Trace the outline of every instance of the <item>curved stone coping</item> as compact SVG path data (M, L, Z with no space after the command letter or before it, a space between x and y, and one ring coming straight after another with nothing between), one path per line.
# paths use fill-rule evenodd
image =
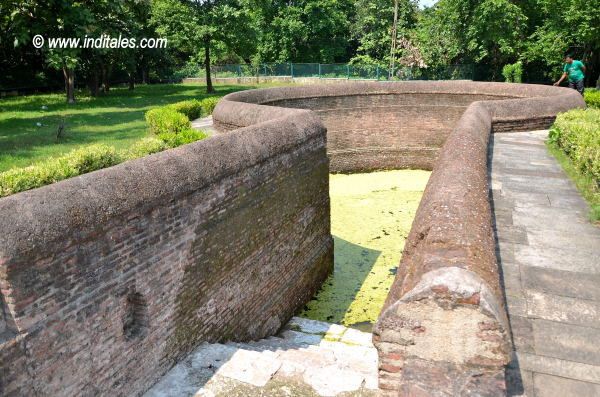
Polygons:
M488 198L487 157L488 141L492 126L492 115L481 102L476 102L468 108L442 148L425 191L406 242L399 270L374 330L374 341L380 353L380 377L383 389L402 390L422 381L429 390L449 388L453 390L456 385L440 385L435 379L435 373L441 370L447 373L465 373L477 367L479 381L483 384L495 384L497 377L509 360L509 347L508 324L496 261L491 211ZM420 380L411 378L412 370L420 372ZM427 370L422 367L423 362L428 363ZM460 376L456 382L465 382Z
M0 266L10 260L34 251L44 255L54 242L69 237L74 229L84 234L95 229L112 218L116 218L135 209L152 208L168 199L173 200L191 191L197 191L218 180L264 161L277 153L285 152L309 140L321 137L325 129L314 113L302 110L284 111L285 118L266 120L258 125L229 134L219 134L208 139L134 160L0 199Z
M489 135L497 123L504 131L540 125L547 127L557 113L585 105L580 95L573 90L547 86L497 83L455 82L406 82L402 83L359 83L322 86L288 87L242 92L227 95L216 108L214 119L226 126L245 125L253 120L247 115L255 110L255 117L261 120L271 112L279 116L284 110L280 107L267 107L262 104L278 101L323 96L361 95L414 92L499 95L508 99L473 102L468 106L442 148L422 199L405 246L400 267L374 331L374 341L379 352L380 370L380 387L385 391L409 395L425 390L430 392L444 390L450 395L469 389L473 394L503 395L504 367L509 361L509 340L508 323L496 260L488 184L487 155ZM230 113L233 108L243 117Z
M274 334L312 297L332 270L333 258L328 187L329 163L326 151L326 130L314 113L302 110L287 111L284 118L274 119L232 132L25 192L0 199L0 387L6 395L140 395L198 344L205 342L257 340Z
M286 114L284 108L272 106L268 109L261 108L263 105L282 100L343 96L378 94L429 94L444 93L458 95L490 95L507 98L495 101L486 101L486 105L492 114L494 121L511 120L535 117L554 116L559 112L567 110L574 106L584 106L583 98L576 92L566 88L537 85L501 83L492 83L461 81L411 81L407 82L359 82L330 85L314 85L295 87L281 87L243 91L230 94L224 97L217 106L213 115L216 125L244 126L268 119L280 117Z

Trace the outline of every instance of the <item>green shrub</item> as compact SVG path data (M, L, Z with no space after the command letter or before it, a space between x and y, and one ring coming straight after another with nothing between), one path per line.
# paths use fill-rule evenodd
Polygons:
M160 134L159 133L159 137L164 143L168 148L172 148L187 144L206 138L207 135L203 132L189 128L188 129L181 131L177 133L167 132Z
M194 99L171 104L166 107L173 110L174 110L187 116L189 120L194 120L202 116L203 111L203 107L201 101Z
M585 110L579 109L569 111L558 116L550 132L549 141L554 143L564 151L570 159L577 170L583 174L592 177L598 184L600 181L600 109L590 109Z
M123 154L126 159L133 159L143 157L147 155L159 152L164 150L168 148L168 147L162 139L154 137L147 137L137 142L133 145Z
M176 104L151 110L145 113L151 131L157 136L145 138L123 152L118 152L112 147L105 145L91 145L74 150L64 156L55 159L51 158L45 161L28 167L13 169L0 173L0 197L6 196L46 185L75 176L112 166L126 160L133 159L179 146L203 139L207 136L204 132L192 129L188 116L199 118L201 106L199 101L185 101Z
M85 173L114 165L120 162L121 158L114 148L104 145L93 145L75 150L66 155L55 159L51 158L47 160L28 167L13 169L0 173L0 197L2 197L43 186Z
M584 99L588 107L590 107L600 109L600 90L592 88L590 88L585 90L584 95Z
M204 109L207 105L205 101L186 101L151 110L146 113L146 119L150 127L150 131L154 133L168 148L172 148L206 138L207 135L203 132L192 129L191 124L188 117L182 113L187 112L194 117L199 114L199 108Z
M522 82L523 66L521 60L513 64L508 64L503 67L502 73L505 79L505 82L520 83Z
M159 108L152 109L145 113L145 117L151 132L157 135L170 132L175 133L188 129L190 126L190 122L187 116L167 106Z
M218 97L210 97L203 99L201 102L203 111L203 115L207 116L212 114L214 109L219 101L221 99Z
M121 162L121 158L114 148L106 145L97 144L74 150L64 157L67 161L69 165L75 172L78 175L90 172L115 165Z

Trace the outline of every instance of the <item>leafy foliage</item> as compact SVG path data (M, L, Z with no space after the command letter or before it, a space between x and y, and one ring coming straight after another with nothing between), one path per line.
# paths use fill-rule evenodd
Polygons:
M145 117L150 131L156 135L159 135L163 133L173 133L175 134L190 128L190 121L187 116L171 108L171 106L152 109L145 113Z
M588 106L594 108L600 109L600 90L596 89L587 89L584 93L584 99L587 105Z
M128 81L131 89L137 81L161 81L199 74L207 77L207 92L214 91L210 82L210 64L241 63L249 66L276 62L350 63L354 65L388 66L393 57L398 65L424 64L431 70L442 70L456 64L476 64L476 79L502 80L502 68L508 64L522 63L522 80L530 82L550 82L560 75L564 52L570 50L588 66L586 86L595 85L600 73L600 0L440 0L430 8L420 9L416 0L398 0L398 26L396 39L401 43L395 54L390 54L394 1L350 0L271 0L110 0L96 1L28 0L0 2L0 69L8 71L0 77L0 85L43 84L58 86L63 77L74 100L74 81L87 83L93 95L102 95L109 91L111 80ZM164 37L169 39L168 49L36 49L29 44L36 33L46 37L97 37L103 34L128 37Z
M111 166L119 163L122 159L115 149L106 145L91 145L89 146L75 150L64 156L54 159L49 159L43 162L24 168L16 168L0 173L0 197L6 196L23 191L36 188L85 173Z
M156 137L147 137L140 140L134 144L128 149L123 151L123 154L126 159L133 159L143 157L150 154L157 153L164 150L168 148L164 141Z
M513 64L508 64L503 67L502 72L506 82L518 83L522 83L523 66L521 60Z
M559 115L556 120L550 132L549 141L556 144L564 151L571 160L578 171L593 178L600 185L600 133L600 110L596 109L587 109L585 110L577 109Z
M145 115L149 128L150 132L154 133L167 147L172 148L206 138L206 133L192 129L190 121L186 114L194 116L200 115L202 109L204 109L204 101L211 98L207 98L201 102L193 100L181 102L166 106L149 110Z
M191 100L178 102L174 104L168 106L168 108L173 110L186 116L189 120L193 120L198 118L202 116L203 110L203 102L210 98L206 98L206 100L201 101L195 99Z
M213 111L220 99L219 97L210 97L202 100L201 103L203 114L204 115L210 115L214 112Z

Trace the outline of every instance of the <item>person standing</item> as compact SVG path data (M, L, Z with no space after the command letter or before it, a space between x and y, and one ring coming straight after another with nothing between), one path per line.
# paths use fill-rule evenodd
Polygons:
M563 69L563 73L560 79L553 84L556 86L560 85L563 80L568 77L568 82L569 88L576 89L582 96L584 92L584 80L586 69L585 65L579 60L574 60L572 54L567 54L565 57L565 63Z

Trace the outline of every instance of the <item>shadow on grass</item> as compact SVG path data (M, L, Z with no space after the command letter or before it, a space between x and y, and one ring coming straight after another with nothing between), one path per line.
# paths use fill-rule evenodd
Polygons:
M79 146L95 143L103 143L122 149L148 134L143 114L151 108L184 100L205 98L213 95L221 96L237 91L252 88L252 86L217 86L217 94L207 95L203 85L177 85L152 85L138 86L133 92L123 88L114 89L105 96L94 98L83 95L76 104L67 105L62 94L46 94L0 99L0 172L15 167L27 166L52 156L60 156ZM66 132L63 138L57 139L58 125L64 116L66 123Z
M79 146L97 143L102 143L121 148L125 147L148 134L142 111L125 111L123 112L108 112L97 115L78 114L66 118L66 128L63 137L57 137L58 126L62 117L58 115L49 115L41 117L6 120L0 120L0 172L14 166L25 166L37 161L42 161L50 156L59 156ZM40 127L36 126L37 122L41 123Z
M107 94L95 97L91 97L88 92L80 91L76 94L76 104L67 104L63 93L29 95L17 97L0 98L0 110L6 112L39 111L42 106L48 106L47 112L76 110L90 108L100 107L123 106L122 100L127 101L127 107L134 108L163 105L184 100L195 99L201 100L208 97L217 96L223 96L233 92L255 88L256 86L229 85L215 86L216 92L212 94L207 94L204 85L186 84L167 84L163 85L144 85L138 86L132 91L125 88L114 88Z
M334 272L325 282L319 291L305 307L299 316L332 323L342 323L346 316L353 310L352 305L364 282L372 270L381 252L352 243L334 235ZM370 332L372 323L359 324L349 324L349 326Z

